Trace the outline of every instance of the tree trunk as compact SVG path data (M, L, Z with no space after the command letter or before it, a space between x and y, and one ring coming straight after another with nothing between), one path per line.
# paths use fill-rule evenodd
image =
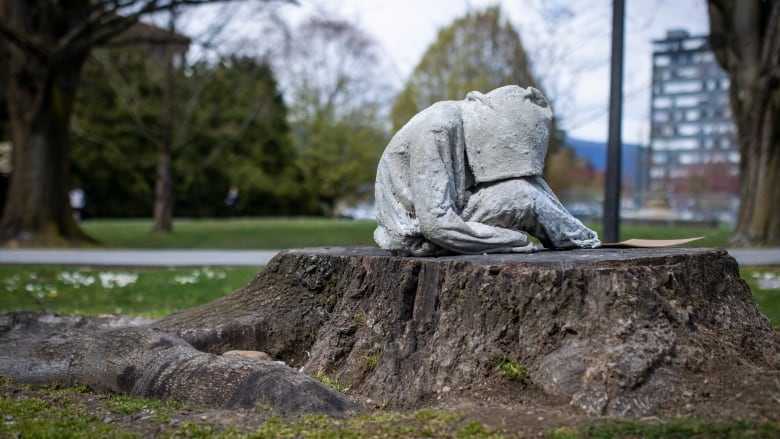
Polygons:
M172 156L169 143L163 143L158 151L157 172L155 187L154 218L153 233L168 233L172 231L173 208L173 183L171 166Z
M170 45L165 45L166 63L162 121L162 140L159 146L156 178L153 233L170 233L172 230L174 194L172 170L172 160L174 137L174 47ZM169 32L175 36L175 12L171 10L169 20Z
M435 401L462 398L484 399L503 395L507 404L516 404L532 395L572 404L590 413L647 415L654 412L687 383L713 379L712 370L739 368L746 362L775 370L780 368L780 341L766 318L759 313L747 286L740 279L736 263L725 251L702 249L663 249L548 251L527 255L464 256L441 258L394 258L377 249L355 249L316 249L284 252L275 258L251 284L216 302L169 316L155 323L156 329L181 336L200 350L217 353L232 349L262 350L314 375L323 375L350 384L350 395L384 402L394 408L417 408ZM501 359L509 359L530 371L530 381L513 381L500 376L496 368Z
M740 174L740 207L733 244L747 246L780 246L780 190L780 93L780 2L753 0L709 0L709 7L712 48L719 62L729 74L731 101L736 126L741 157Z
M67 165L69 124L79 78L87 53L70 53L66 60L51 54L24 50L15 45L8 44L6 48L7 59L3 60L6 75L5 91L11 117L12 168L6 202L0 222L0 240L7 245L61 246L76 242L91 241L80 229L73 218L68 196L69 178ZM19 30L34 32L44 30L47 36L57 32L59 23L50 23L51 16L41 11L44 7L37 2L2 2L3 14L7 24ZM34 41L45 45L51 41ZM75 15L69 20L79 20ZM29 29L36 25L40 29Z
M376 248L286 250L275 257L253 281L230 295L205 305L167 316L143 328L115 328L120 325L62 324L61 317L6 315L0 322L0 374L18 381L82 382L96 388L226 406L264 402L287 412L318 410L333 413L353 412L357 406L324 392L311 396L314 385L295 370L349 384L349 397L402 410L463 401L517 405L530 401L550 407L572 405L588 413L644 416L667 410L691 388L698 394L733 394L735 377L767 376L770 382L780 374L780 336L759 312L733 258L721 249L604 249L424 258L394 257ZM232 378L231 365L222 354L230 350L257 350L293 366L283 371L241 362L240 370L251 369ZM499 368L502 364L517 372L524 368L530 376L504 377ZM30 337L30 320L49 325ZM281 373L288 386L280 390L272 373ZM286 403L275 395L283 391L297 402ZM190 372L204 367L207 373Z
M6 94L11 112L12 152L12 169L6 202L0 227L3 241L8 245L59 246L92 241L80 229L73 217L68 197L69 175L67 166L69 122L77 83L82 65L80 60L53 67L46 65L36 58L11 47L10 79L6 85Z

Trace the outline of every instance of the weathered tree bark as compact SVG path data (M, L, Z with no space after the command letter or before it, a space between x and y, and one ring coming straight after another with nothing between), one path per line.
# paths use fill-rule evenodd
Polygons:
M154 325L160 330L177 334L204 351L221 352L230 349L255 349L300 366L308 373L323 374L351 384L351 395L366 395L395 407L415 407L457 393L483 395L510 384L496 372L497 357L505 356L530 370L530 381L555 398L575 404L590 413L650 414L670 395L681 380L694 378L712 362L738 365L747 360L762 367L780 368L780 340L766 318L760 314L745 283L740 279L736 262L723 250L693 249L605 249L513 255L465 256L441 258L394 258L374 248L288 251L278 255L252 283L220 301L163 318Z
M88 51L70 53L67 60L52 57L50 53L24 50L13 44L7 48L8 60L2 60L8 70L5 91L10 108L12 145L12 170L3 217L0 223L0 241L16 245L61 246L71 242L86 242L91 241L80 229L74 220L68 200L69 179L67 166L69 121L81 70ZM47 21L50 17L36 9L34 2L3 2L1 14L10 25L23 29L33 23L45 28L55 28L60 24ZM79 20L77 15L70 20Z
M282 252L248 285L214 302L167 316L144 329L123 329L64 339L49 331L35 347L23 348L23 330L0 330L0 352L21 352L17 355L0 353L0 373L17 380L46 379L46 368L61 369L56 378L66 382L88 378L100 388L183 399L223 404L234 397L208 397L215 388L236 386L223 371L221 384L209 388L210 375L170 372L189 365L192 357L211 365L227 350L259 350L309 374L324 375L350 385L349 395L358 400L374 399L394 408L416 408L447 400L486 400L497 395L508 404L520 404L529 398L545 398L553 404L571 404L591 414L646 415L658 410L683 387L712 378L713 371L742 374L749 370L780 372L780 337L758 310L745 283L739 277L737 262L721 249L605 249L427 258L394 257L376 248L343 249L307 249ZM530 377L519 381L502 377L497 369L500 359L510 360L530 371ZM263 395L272 379L263 380L269 370L257 371L256 400L277 401ZM63 357L72 344L89 347L90 355ZM351 410L355 407L340 401L331 411ZM132 376L132 386L121 385L118 376ZM139 379L130 371L150 371ZM89 362L110 365L96 370ZM190 394L204 385L204 393ZM294 383L286 390L295 396Z
M755 0L708 0L711 35L711 46L718 61L729 74L731 103L738 134L738 140L741 158L740 171L740 208L733 242L738 245L780 246L780 210L776 208L780 203L780 137L780 2Z
M176 400L191 404L221 407L254 407L258 405L270 406L284 414L297 414L308 412L342 415L357 411L359 406L341 394L326 387L315 380L285 365L239 356L219 356L198 351L180 338L141 327L124 324L113 319L58 316L47 314L15 313L0 316L0 374L28 383L80 383L96 390Z

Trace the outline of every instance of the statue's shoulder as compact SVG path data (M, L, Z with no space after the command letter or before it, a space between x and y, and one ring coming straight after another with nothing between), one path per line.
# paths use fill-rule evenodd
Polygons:
M432 127L448 127L460 125L462 121L462 111L460 106L457 101L442 101L435 103L419 112L410 120L410 124L420 124Z

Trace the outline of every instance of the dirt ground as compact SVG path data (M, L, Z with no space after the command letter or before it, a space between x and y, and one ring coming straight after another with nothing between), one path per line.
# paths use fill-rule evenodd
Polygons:
M683 418L717 422L741 420L780 425L780 371L767 371L744 365L711 365L711 372L698 374L677 389L674 394L654 416L632 420L642 422L657 422ZM591 416L562 401L554 401L526 381L495 380L485 382L463 392L450 392L447 398L429 402L426 407L464 414L461 424L475 420L490 429L507 436L542 437L561 427L578 428L616 418ZM274 414L261 409L177 409L170 411L165 422L160 422L157 410L145 408L130 414L115 413L108 402L110 395L90 392L72 394L88 411L107 424L111 424L144 437L166 436L187 423L191 423L214 430L232 429L242 432L254 432ZM59 403L53 393L31 387L5 382L0 385L4 395L14 398L35 397L47 398L54 407ZM380 413L389 409L368 398L355 397L363 403L369 413ZM412 409L400 413L413 413Z

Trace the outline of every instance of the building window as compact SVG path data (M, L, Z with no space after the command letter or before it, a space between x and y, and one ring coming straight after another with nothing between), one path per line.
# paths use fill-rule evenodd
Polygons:
M657 110L653 111L652 116L654 122L665 122L669 121L669 113L665 111L661 110Z
M659 179L664 177L665 176L665 172L664 168L660 167L654 167L650 169L650 177L654 179Z
M667 97L656 97L653 102L653 103L654 108L660 108L658 109L666 108L670 108L672 105L672 99Z
M684 93L688 93L701 91L702 87L701 81L691 80L687 80L685 81L671 81L664 84L664 92L669 94Z
M695 139L673 139L668 141L668 148L671 150L686 150L697 149L698 145L698 141Z
M661 150L659 151L669 150L668 145L666 141L662 141L655 139L653 139L651 144L651 148L654 150Z
M669 174L671 178L680 178L687 177L688 175L688 169L686 168L676 168L671 170Z
M678 155L678 162L683 165L691 165L700 163L701 160L699 155L692 153L686 153Z
M693 95L695 96L680 96L675 98L675 107L693 107L698 105L701 99L700 96Z
M711 52L698 52L700 53L695 53L693 56L693 61L696 63L706 63L713 62L715 61L714 56Z
M671 58L667 55L658 55L654 56L654 65L657 66L668 66L671 62Z
M678 134L685 136L691 136L699 134L700 130L698 124L678 124Z
M695 66L687 66L685 67L681 67L676 70L676 76L682 78L696 78L700 77L700 69Z

